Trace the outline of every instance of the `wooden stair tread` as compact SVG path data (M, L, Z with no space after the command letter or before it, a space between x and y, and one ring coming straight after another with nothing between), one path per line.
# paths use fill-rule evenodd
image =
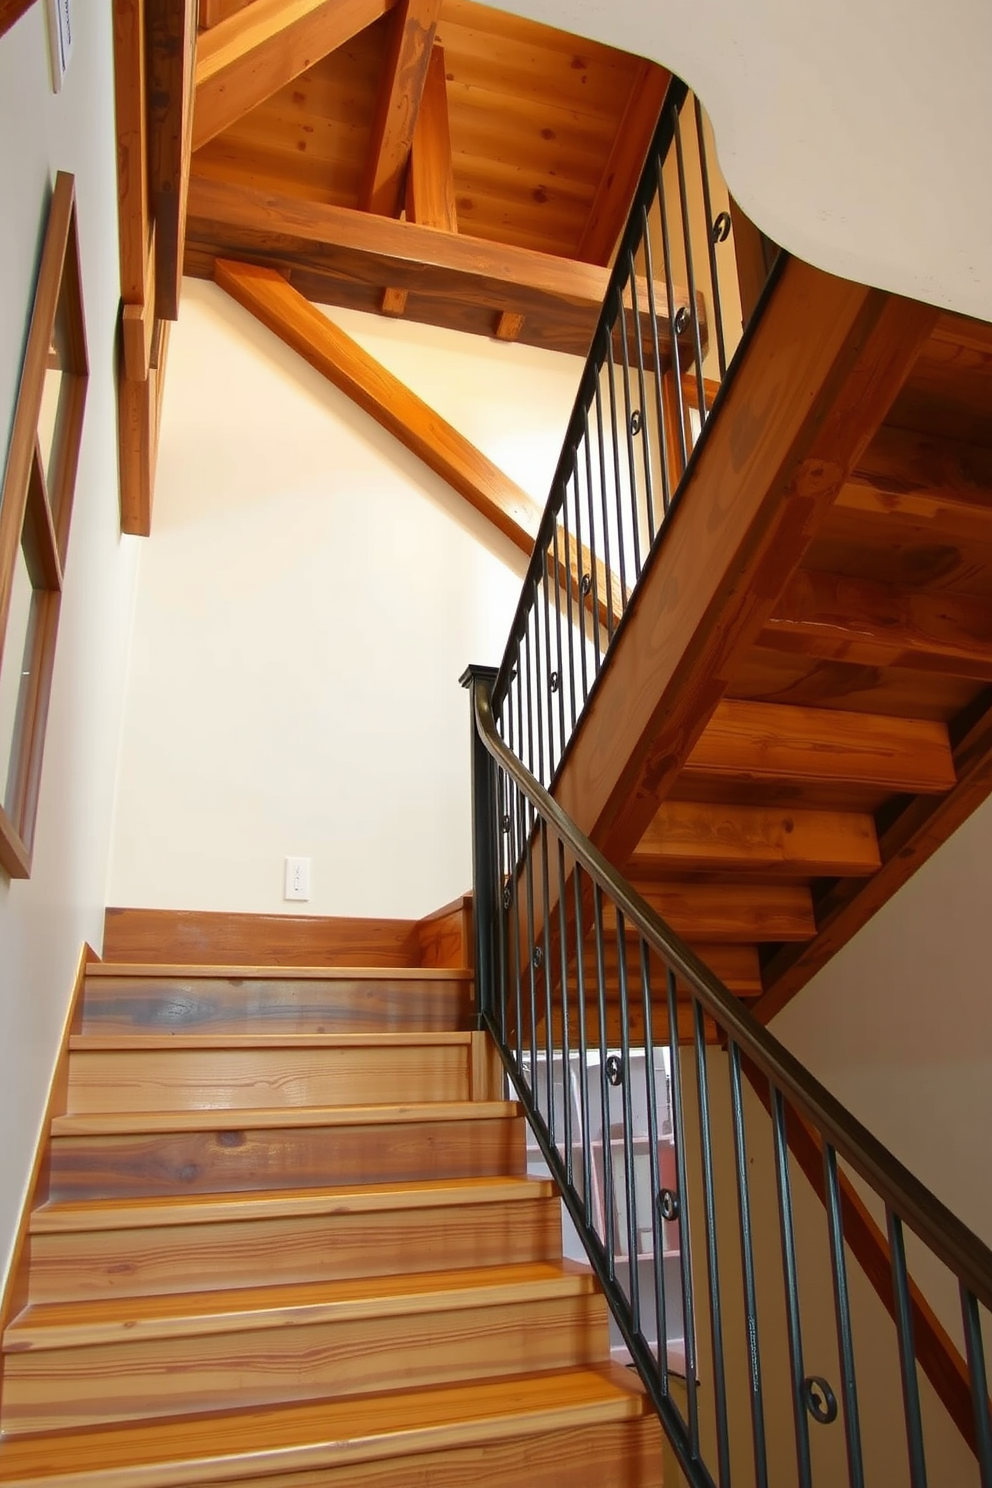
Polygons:
M25 1309L4 1331L3 1351L9 1354L108 1343L201 1336L307 1324L426 1313L591 1294L597 1290L591 1271L569 1262L534 1262L343 1280L129 1298L104 1297L80 1302L34 1304Z
M52 1135L58 1137L116 1135L214 1130L277 1129L358 1126L510 1118L519 1116L521 1107L513 1101L441 1101L398 1105L364 1105L327 1107L217 1108L194 1110L73 1114L56 1117L51 1124Z
M9 1488L43 1483L48 1488L198 1488L204 1484L381 1459L400 1451L407 1453L522 1436L535 1432L641 1417L647 1413L647 1400L629 1373L612 1365L344 1399L339 1398L118 1426L68 1430L0 1440L0 1480Z
M201 1049L220 1050L295 1048L331 1049L471 1047L472 1035L470 1031L319 1033L282 1034L278 1032L250 1034L216 1034L174 1033L164 1030L158 1033L125 1035L75 1034L70 1037L69 1050L75 1052L113 1052L189 1050Z
M445 1207L456 1205L526 1201L553 1196L555 1189L552 1180L513 1176L504 1178L476 1177L441 1180L420 1180L303 1190L275 1190L256 1193L222 1192L195 1197L151 1197L143 1200L111 1199L49 1203L33 1211L30 1228L32 1234L61 1234L312 1215L378 1212L396 1209Z
M150 980L185 978L198 978L222 980L305 980L320 979L330 981L373 980L406 981L464 981L473 979L474 974L471 968L332 966L303 967L292 965L226 965L167 963L119 963L93 962L87 966L86 981L107 978L140 978Z

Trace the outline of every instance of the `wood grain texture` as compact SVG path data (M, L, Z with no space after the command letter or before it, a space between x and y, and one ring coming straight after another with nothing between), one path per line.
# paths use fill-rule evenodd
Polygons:
M200 0L199 9L199 25L201 30L215 26L221 21L247 8L255 0Z
M398 216L402 206L411 149L418 126L442 0L398 0L390 17L390 39L380 80L361 203L364 210L390 217Z
M418 922L417 931L421 949L421 963L425 968L436 967L472 967L474 960L473 919L473 895L467 894Z
M664 802L627 864L627 876L641 879L678 872L738 870L795 876L854 876L873 873L880 865L874 820L868 813L846 813L739 806L686 801Z
M648 880L634 885L652 907L683 939L694 942L731 943L807 941L815 934L816 926L809 888L804 884L748 882L702 883ZM616 926L608 905L603 923L611 930Z
M337 918L292 915L262 916L199 911L146 910L111 907L105 913L103 955L106 962L296 966L407 967L419 965L419 948L415 932L416 921Z
M583 261L605 265L609 264L627 219L648 151L656 129L671 75L667 70L650 61L639 59L638 65L610 154L578 246L577 257Z
M389 10L394 0L255 0L254 4L220 22L205 34L197 56L195 102L192 144L195 151L318 60L338 48Z
M154 297L150 295L147 275L151 220L149 196L146 7L143 0L120 0L113 7L115 110L117 141L118 217L121 292L125 305L148 307L154 315Z
M118 457L121 509L121 531L130 535L150 536L162 405L164 391L170 322L157 320L149 356L149 375L144 381L129 377L122 358L118 381Z
M155 316L168 321L177 319L183 271L187 197L192 146L197 0L146 0L146 21L148 50L147 131L150 201L155 221Z
M526 494L453 427L306 300L274 270L218 259L214 269L217 283L311 365L405 445L524 552L530 555L541 513Z
M419 113L411 147L407 179L406 212L408 220L443 231L457 233L458 227L446 85L444 49L436 44L430 56Z
M892 408L889 422L916 432L963 441L992 451L992 338L987 324L946 312L939 317L911 375Z

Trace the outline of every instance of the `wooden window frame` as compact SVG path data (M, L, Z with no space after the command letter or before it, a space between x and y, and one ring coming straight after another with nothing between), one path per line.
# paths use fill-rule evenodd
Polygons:
M0 867L12 878L30 877L45 738L65 566L84 415L88 369L73 175L60 172L55 181L43 246L0 503L0 678L10 666L21 666L31 679L26 689L19 688L17 720L9 750L4 743L0 757ZM7 654L8 625L18 552L23 551L38 609L28 629L29 650L20 655ZM39 435L45 380L60 307L64 312L61 376L48 475Z

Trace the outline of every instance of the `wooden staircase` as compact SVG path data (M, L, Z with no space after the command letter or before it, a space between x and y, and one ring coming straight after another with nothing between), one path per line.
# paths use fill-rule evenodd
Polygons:
M471 980L465 970L100 966L90 966L70 1038L63 1113L54 1116L45 1163L45 1198L33 1211L20 1275L21 1305L4 1330L0 1411L0 1482L49 1488L142 1488L219 1483L286 1488L361 1484L395 1488L517 1485L642 1488L661 1482L661 1433L634 1376L610 1363L605 1302L588 1271L562 1261L559 1205L550 1182L526 1178L523 1117L503 1095L499 1065L484 1035L471 1031Z

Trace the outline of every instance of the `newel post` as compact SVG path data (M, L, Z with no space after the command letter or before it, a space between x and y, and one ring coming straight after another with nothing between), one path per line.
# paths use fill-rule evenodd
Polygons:
M476 1007L480 1029L495 1014L496 976L495 958L496 936L499 914L497 894L498 831L494 763L479 735L476 723L476 698L481 695L488 698L497 676L497 668L470 665L459 680L470 693L470 713L474 910Z

